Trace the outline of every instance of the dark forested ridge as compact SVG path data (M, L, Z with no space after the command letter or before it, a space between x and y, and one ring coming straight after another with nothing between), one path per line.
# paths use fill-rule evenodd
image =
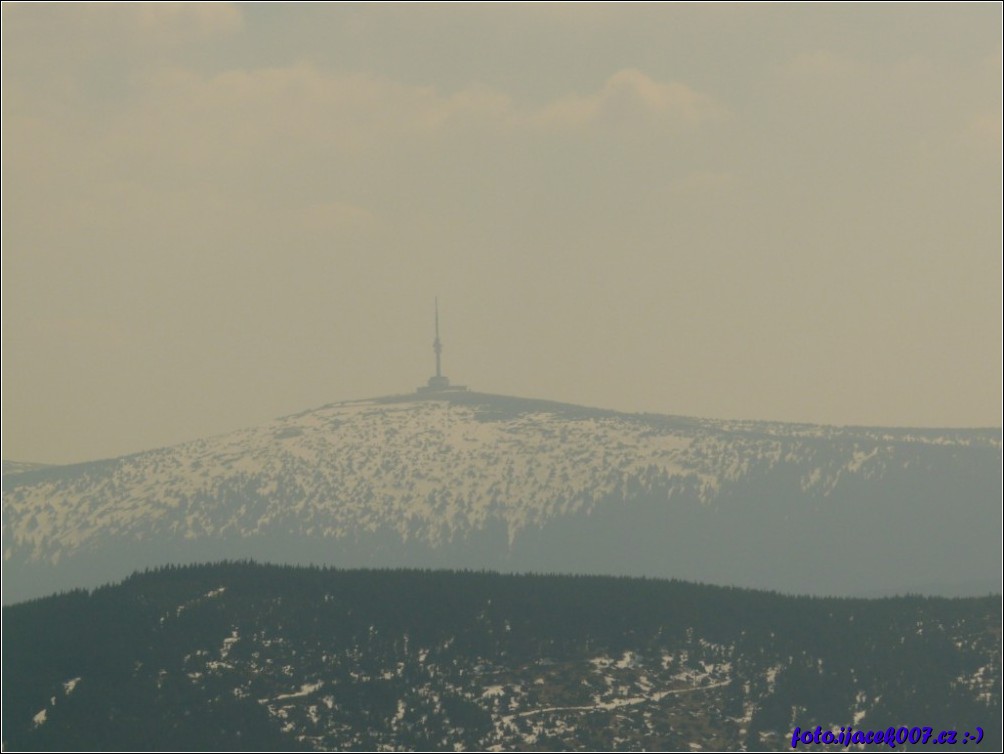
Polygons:
M228 563L159 569L92 592L78 591L3 608L3 733L5 749L487 749L790 749L792 727L866 730L913 726L985 732L977 750L999 750L1001 709L1001 598L950 599L909 597L874 600L797 597L673 581L581 576L513 576L482 572L350 571Z

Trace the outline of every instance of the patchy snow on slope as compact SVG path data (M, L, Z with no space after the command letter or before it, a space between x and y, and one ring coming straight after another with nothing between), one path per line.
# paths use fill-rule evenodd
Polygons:
M669 499L684 494L708 504L739 483L780 466L796 468L803 492L826 497L845 477L882 475L890 465L923 462L903 455L908 447L986 444L1000 448L1000 438L993 433L824 427L763 422L729 422L555 409L493 410L490 395L484 405L435 400L361 401L331 405L228 434L102 462L14 475L4 493L6 558L14 545L30 559L55 563L112 536L141 541L172 536L190 540L225 536L250 537L276 531L339 538L383 529L397 532L403 542L416 539L436 547L497 521L504 525L511 545L522 531L571 512L589 513L600 501L657 489Z
M281 694L274 697L273 701L283 700L296 698L305 697L313 693L323 687L323 681L316 681L318 682L302 684L298 691L285 694Z
M220 651L220 659L226 659L230 652L234 644L236 644L239 640L239 634L236 628L233 628L230 636L223 639L222 645Z

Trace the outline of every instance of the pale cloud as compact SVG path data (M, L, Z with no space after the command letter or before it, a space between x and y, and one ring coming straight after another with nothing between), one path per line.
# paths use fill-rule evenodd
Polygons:
M240 9L235 3L219 3L215 2L195 3L140 3L130 6L128 11L134 14L136 24L144 31L175 36L208 36L222 33L227 34L237 32L242 27L242 14Z
M305 62L287 67L229 71L213 76L202 76L190 70L175 69L158 71L145 85L143 98L117 125L116 139L192 165L268 161L292 148L322 147L341 153L367 152L385 147L388 141L425 136L471 121L505 121L512 107L506 95L483 88L472 88L445 96L432 87L409 86L380 76L327 72Z
M173 134L196 129L208 148L198 150L199 161L236 151L239 156L276 138L314 144L327 144L340 151L357 152L383 148L388 140L419 138L468 127L575 129L605 123L655 119L685 128L724 118L728 110L714 99L678 82L661 83L638 69L624 69L613 74L593 93L582 96L571 94L536 108L520 106L510 95L484 85L474 85L448 94L428 86L414 86L374 75L329 72L304 62L291 67L253 70L233 70L208 78L183 70L160 71L150 80L147 95L136 115L147 124L131 123L127 129L135 133L148 133L148 128L170 123Z
M17 112L6 121L13 137L25 140L24 160L49 162L50 173L70 160L126 178L156 183L200 174L210 184L236 172L241 175L342 156L374 154L395 147L410 149L418 143L445 138L484 141L486 150L493 138L533 138L536 133L658 125L685 130L727 117L726 107L681 82L660 82L636 68L614 72L592 94L564 96L536 107L518 104L509 94L484 85L473 85L450 93L370 74L333 72L302 62L281 68L233 69L212 76L177 67L164 67L141 76L132 100L92 121L83 109L53 122L44 115L51 105L23 90L18 93Z
M130 65L142 67L156 62L158 53L166 49L176 49L190 42L206 42L223 35L233 35L243 27L241 7L232 3L71 3L67 4L3 3L4 63L30 66L35 74L70 76L81 73L79 68L102 62L130 60Z
M910 153L910 160L933 160L963 142L986 148L999 146L1000 72L991 62L959 70L949 68L932 55L906 54L885 60L865 60L819 48L792 57L774 68L774 74L758 91L765 104L776 112L775 133L784 142L797 144L802 150L824 156L837 155L844 164L862 163L871 168L886 169L891 155Z
M602 121L645 118L652 117L683 126L693 127L707 121L719 120L726 116L728 110L712 98L678 82L659 82L636 68L626 68L611 75L598 91L585 95L570 95L563 97L532 114L531 119L544 126L558 128L580 127Z

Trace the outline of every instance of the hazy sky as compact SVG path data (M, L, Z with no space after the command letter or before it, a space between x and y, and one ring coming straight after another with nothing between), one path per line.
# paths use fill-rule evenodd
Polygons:
M432 374L432 300L441 297L444 372L474 389L634 411L843 424L999 426L1002 421L1001 4L695 5L24 5L3 3L3 457L46 462L86 461L219 433L326 403L410 391Z

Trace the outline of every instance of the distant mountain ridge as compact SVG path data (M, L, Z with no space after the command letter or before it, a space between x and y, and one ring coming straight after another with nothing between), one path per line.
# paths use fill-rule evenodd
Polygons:
M18 474L43 468L50 466L51 464L6 460L2 460L2 475L5 476L13 474Z
M724 421L619 412L538 400L462 392L390 397L329 405L223 435L92 463L37 468L4 475L4 599L8 601L120 578L136 568L226 557L347 566L416 566L660 576L815 594L868 594L913 591L930 584L943 593L1000 591L1001 511L1001 431L834 427L749 421Z

